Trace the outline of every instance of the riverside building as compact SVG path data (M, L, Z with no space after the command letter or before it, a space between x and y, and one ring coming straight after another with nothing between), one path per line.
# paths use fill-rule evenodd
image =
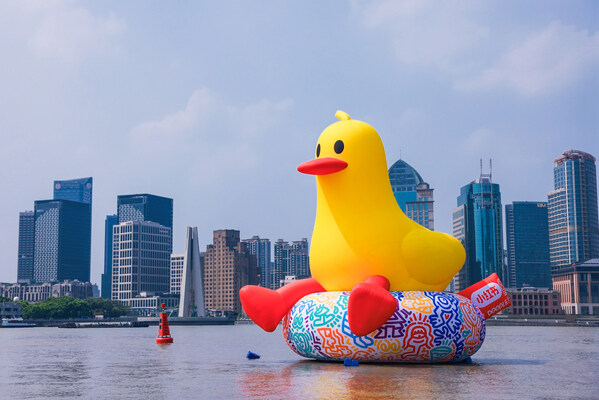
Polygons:
M599 315L599 258L596 258L562 267L552 274L553 285L553 289L561 293L561 306L566 314L591 315Z
M247 248L247 243L240 241L240 232L236 230L215 230L213 234L213 244L207 245L206 251L204 255L204 295L206 312L215 314L229 312L241 313L242 309L238 291L245 285L258 283L258 273L256 263L256 257L250 254Z
M511 301L511 306L507 309L507 313L512 315L541 316L563 314L561 306L561 299L560 292L546 288L526 287L519 288L510 288L506 289Z
M485 278L493 273L498 273L500 279L504 280L502 226L501 199L500 186L492 182L491 173L482 175L482 159L481 162L481 177L462 187L457 202L458 207L453 210L453 236L463 243L466 253L466 259L463 267L454 278L455 291L460 291Z
M562 156L554 160L554 190L548 194L549 244L552 273L557 273L559 269L594 258L599 258L599 227L595 157L587 153L576 150L564 151Z
M404 213L411 219L430 230L434 230L434 210L433 189L425 182L417 171L407 163L400 159L393 164L389 171L389 176L392 189L397 202Z
M546 202L531 202L517 201L505 206L506 224L507 258L508 272L503 281L505 286L511 288L534 287L543 287L548 288L552 286L549 257L548 215Z

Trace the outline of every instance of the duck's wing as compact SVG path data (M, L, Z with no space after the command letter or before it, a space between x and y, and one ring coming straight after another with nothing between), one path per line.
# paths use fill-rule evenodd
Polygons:
M465 250L461 243L455 238L444 233L431 231L427 229L418 229L410 232L403 239L401 248L407 268L412 278L429 288L433 285L439 292L446 288L453 277L463 266L465 259Z

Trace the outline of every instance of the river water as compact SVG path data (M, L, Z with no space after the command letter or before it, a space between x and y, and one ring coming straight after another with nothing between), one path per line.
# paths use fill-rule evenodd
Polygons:
M487 326L487 339L470 365L377 365L361 363L358 367L345 367L340 363L329 363L305 360L290 350L284 342L279 328L275 333L266 333L253 325L231 326L170 326L175 344L161 346L154 343L158 327L140 328L87 329L31 328L0 329L0 399L76 398L89 399L420 399L599 399L599 328L555 327L519 327ZM245 357L248 350L261 354L261 359L249 361Z

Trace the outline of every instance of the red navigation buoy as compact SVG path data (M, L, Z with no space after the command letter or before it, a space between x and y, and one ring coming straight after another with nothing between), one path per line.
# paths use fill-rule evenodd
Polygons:
M165 305L163 302L161 305L162 311L160 314L159 329L158 336L156 339L156 343L160 344L164 344L173 343L173 339L170 334L170 331L168 322L168 318L166 312L164 311Z

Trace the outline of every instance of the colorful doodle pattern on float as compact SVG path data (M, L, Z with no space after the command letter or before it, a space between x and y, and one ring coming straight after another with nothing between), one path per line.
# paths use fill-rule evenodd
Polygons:
M391 318L379 329L365 336L356 336L350 330L347 319L347 305L349 292L325 292L308 295L301 299L283 319L283 334L287 343L295 352L304 357L325 360L342 360L346 358L363 361L406 362L458 362L476 353L484 341L485 333L484 319L477 307L464 297L450 293L419 291L408 291L404 292L392 292L398 303L398 308Z

